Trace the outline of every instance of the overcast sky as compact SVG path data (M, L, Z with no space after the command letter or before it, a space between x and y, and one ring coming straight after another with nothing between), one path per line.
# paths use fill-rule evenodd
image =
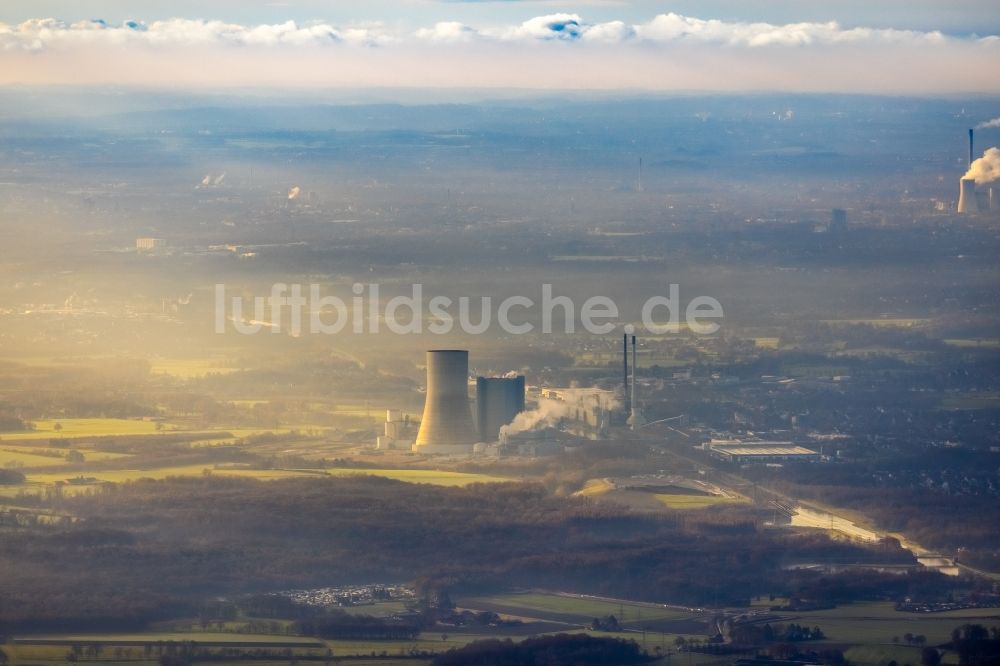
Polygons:
M647 0L503 1L371 0L360 2L305 0L175 0L161 3L118 0L5 0L0 6L0 83L109 84L188 88L251 86L524 88L598 90L761 90L919 93L1000 92L1000 15L995 0L866 0L712 0L667 2Z

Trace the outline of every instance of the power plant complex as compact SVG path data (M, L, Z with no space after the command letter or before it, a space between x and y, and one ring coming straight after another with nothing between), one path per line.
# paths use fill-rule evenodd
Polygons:
M525 380L524 376L502 377L476 377L476 411L474 420L469 397L469 373L468 350L431 350L426 352L427 381L425 403L419 429L412 447L413 452L428 454L469 454L478 442L497 442L501 428L508 424L525 409Z
M426 387L424 408L418 427L401 410L387 409L383 433L376 438L376 450L411 451L418 454L463 456L475 453L501 453L538 445L536 434L559 429L567 437L590 439L604 433L611 419L610 410L618 403L617 392L598 389L543 389L537 392L538 405L526 412L526 382L524 376L511 373L501 377L478 376L475 380L475 407L470 396L469 354L467 350L440 349L426 351Z
M994 182L1000 157L996 148L988 149L982 158L975 159L974 148L974 130L969 128L969 170L960 180L959 196L957 208L957 213L964 214L982 213L989 211L1000 211L1000 192ZM977 185L985 186L977 189ZM982 179L984 172L987 177Z

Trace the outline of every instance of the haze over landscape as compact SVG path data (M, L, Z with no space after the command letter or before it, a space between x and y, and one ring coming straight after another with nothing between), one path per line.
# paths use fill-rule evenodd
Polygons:
M0 6L0 663L189 663L499 664L853 664L879 666L1000 663L1000 267L1000 16L991 3L464 1L134 3L41 1Z

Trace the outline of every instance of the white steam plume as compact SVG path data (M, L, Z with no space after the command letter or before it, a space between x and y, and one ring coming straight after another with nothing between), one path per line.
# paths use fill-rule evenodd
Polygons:
M977 159L971 164L969 169L963 178L970 178L974 179L978 185L990 183L1000 179L1000 150L996 147L991 147L985 151L983 157Z
M565 418L576 417L578 410L614 409L618 407L618 401L612 394L605 392L599 393L586 389L560 389L560 395L566 399L540 398L535 409L518 414L510 424L501 427L501 436L511 436L520 433L558 425L559 421Z
M514 435L519 433L557 425L560 420L569 416L574 408L569 403L548 398L540 398L537 407L533 410L519 413L510 424L501 427L501 437Z
M996 128L1000 127L1000 117L991 120L982 122L976 125L975 129L983 129Z
M297 199L301 191L299 186L293 186L289 191L287 196L288 200L293 200Z

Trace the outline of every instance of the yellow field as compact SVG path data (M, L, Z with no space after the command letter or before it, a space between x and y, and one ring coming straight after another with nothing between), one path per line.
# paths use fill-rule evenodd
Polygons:
M950 346L962 347L985 348L995 348L1000 347L1000 339L996 338L982 338L978 339L943 339L944 343Z
M79 473L41 473L28 475L29 486L15 487L26 491L37 490L81 475L96 479L95 483L104 482L118 483L146 478L159 479L175 476L201 476L206 474L251 478L265 480L326 475L342 477L351 476L378 476L413 483L423 483L441 486L463 486L473 483L502 482L512 480L489 475L433 470L397 470L334 468L319 470L268 470L229 468L215 468L204 465L188 465L186 466L165 467L149 470L104 470ZM93 485L64 485L64 490L71 492L85 490Z
M671 509L701 509L721 504L736 503L741 502L739 500L719 495L689 495L667 494L655 494L656 499Z
M26 440L127 435L157 434L156 422L138 419L86 418L71 419L49 419L34 421L35 430L0 433L0 438L7 440ZM173 425L163 424L163 431L177 429ZM57 423L61 426L61 431L55 428Z
M441 486L464 486L473 483L496 483L512 481L513 479L490 475L447 471L410 469L385 470L379 469L366 469L362 470L347 468L331 468L324 471L336 476L367 475L378 476L413 483L422 483Z
M778 349L780 345L780 338L776 337L755 337L753 339L756 347L767 349Z
M184 379L198 378L211 374L227 374L239 371L241 368L229 364L225 359L215 358L175 359L155 358L150 361L150 370L152 374L162 374Z
M38 451L47 450L34 447L6 445L0 442L0 467L21 467L32 468L63 465L69 464L63 455L58 457L47 455L40 455ZM98 461L128 457L128 454L122 454L84 450L80 452L85 456L85 461ZM65 454L66 450L57 450L60 454Z
M590 479L585 484L583 488L574 494L578 496L595 497L603 495L616 489L614 484L605 479Z
M821 320L821 323L832 325L868 325L878 327L912 327L931 323L932 319L922 318L859 318L857 319L847 319Z
M550 257L552 261L560 261L601 262L626 262L631 263L645 261L644 257L633 255L554 255Z

